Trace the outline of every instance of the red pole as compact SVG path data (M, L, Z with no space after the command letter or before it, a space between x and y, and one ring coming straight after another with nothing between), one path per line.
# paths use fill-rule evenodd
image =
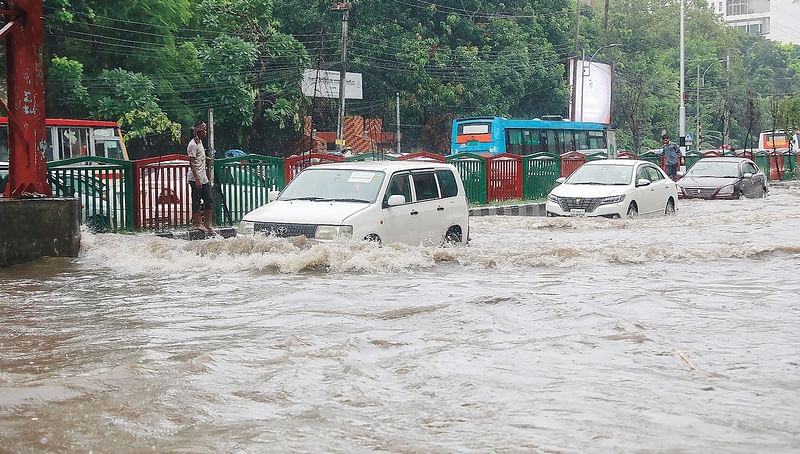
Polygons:
M6 58L8 89L9 129L9 177L4 196L17 198L41 195L52 196L51 189L47 183L45 109L43 47L43 0L6 0L7 12L16 17L12 19L17 25L8 33L6 41Z

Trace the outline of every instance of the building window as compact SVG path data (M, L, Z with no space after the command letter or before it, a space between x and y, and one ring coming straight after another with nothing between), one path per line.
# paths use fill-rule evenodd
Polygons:
M749 14L769 12L770 7L769 0L729 0L727 3L727 11L726 9L727 16L732 16Z

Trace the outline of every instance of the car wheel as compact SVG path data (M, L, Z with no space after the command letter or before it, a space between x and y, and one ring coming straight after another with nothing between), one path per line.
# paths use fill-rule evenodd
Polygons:
M632 219L638 217L638 209L637 205L633 202L629 205L627 212L627 217Z
M747 198L741 190L738 194L737 199L740 200L744 200Z
M762 187L761 193L760 196L762 198L766 198L768 194L768 191L766 187Z
M380 245L381 243L381 238L376 234L369 234L364 237L364 241L376 243Z
M445 244L453 245L461 243L463 238L460 228L454 226L449 228L449 229L445 235L445 239L444 240Z
M665 215L674 215L676 211L675 207L675 203L673 199L670 198L667 202L665 210Z

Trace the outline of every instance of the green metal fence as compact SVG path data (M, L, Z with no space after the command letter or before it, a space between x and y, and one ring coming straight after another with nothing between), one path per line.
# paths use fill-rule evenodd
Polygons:
M454 155L450 155L446 157L446 162L450 163L458 169L462 179L469 202L483 204L487 203L487 159L479 155L468 153L459 153Z
M795 174L797 166L797 155L790 151L788 151L783 155L784 171L782 180L791 180L795 179Z
M767 179L770 179L770 157L768 152L764 151L756 151L754 155L754 161L761 171L766 175Z
M133 162L102 157L84 156L48 163L48 180L55 197L74 197L79 199L81 204L81 221L91 229L97 231L111 231L132 230L134 226Z
M654 164L659 167L661 167L661 154L651 151L646 151L639 154L639 159L650 162Z
M688 172L702 157L701 153L693 152L689 152L684 156L685 168L685 172Z
M587 154L587 162L592 161L600 160L604 160L608 159L608 153L604 152L592 152Z
M222 201L218 192L215 198L215 219L218 224L239 222L247 213L267 203L269 198L269 192L275 190L281 191L285 187L284 163L282 159L268 156L247 154L243 156L214 160L214 174L215 184L220 190L222 194Z
M523 157L523 197L527 200L545 198L556 184L556 180L560 177L561 171L561 160L559 155L546 153L537 153Z

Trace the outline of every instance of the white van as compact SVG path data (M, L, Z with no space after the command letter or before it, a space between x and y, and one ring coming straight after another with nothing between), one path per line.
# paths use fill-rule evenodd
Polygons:
M457 169L449 164L415 161L373 161L316 165L305 169L281 192L277 199L246 214L239 225L239 234L269 234L281 237L300 236L324 240L340 237L350 237L385 243L400 242L410 244L440 244L444 242L460 242L468 240L468 206L464 188Z

